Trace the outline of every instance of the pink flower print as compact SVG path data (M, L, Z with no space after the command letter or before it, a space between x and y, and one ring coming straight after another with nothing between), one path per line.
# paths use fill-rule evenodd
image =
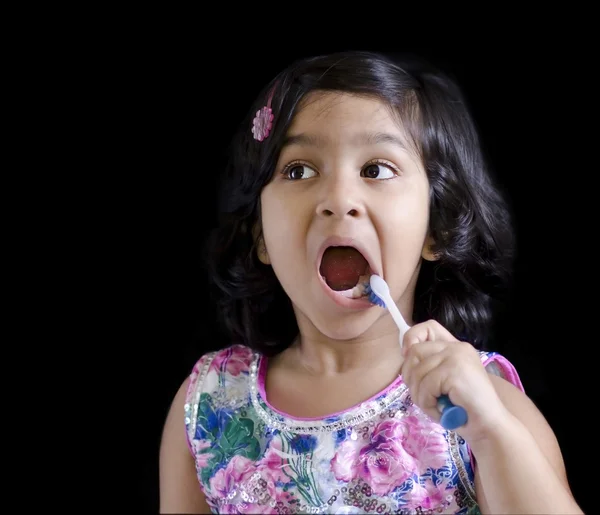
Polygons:
M345 440L338 448L331 462L331 469L334 473L336 479L348 482L354 479L357 475L357 460L360 449L356 442L349 440Z
M415 459L419 466L420 473L424 473L428 468L437 469L442 467L447 464L448 456L447 452L448 446L444 431L441 427L428 419L415 416L408 416L401 419L402 429L402 440L403 446L407 453Z
M213 365L219 370L233 376L238 376L243 371L248 370L252 355L252 351L246 347L237 345L239 346L233 346L223 351L213 359Z
M239 513L238 504L241 503L239 490L241 486L247 482L255 471L254 463L250 459L237 455L231 459L226 468L218 470L216 474L210 479L210 486L211 498L221 500L226 499L231 502L219 504L219 513Z
M212 453L202 452L201 451L206 448L210 447L210 442L206 440L194 440L193 443L194 449L194 453L196 460L196 465L198 469L205 468L208 464L209 461L212 456Z
M196 382L200 374L200 370L204 365L206 361L206 356L195 363L190 374L189 380L188 393L188 398L192 392L193 388L196 384Z
M370 443L363 445L360 441L345 440L340 446L331 463L332 469L337 479L347 481L359 477L372 486L372 491L378 495L386 495L405 481L417 471L417 466L413 457L408 454L402 446L404 430L400 422L392 421L385 421L376 426L371 436Z
M337 480L350 481L358 477L370 484L377 495L386 495L414 474L423 473L430 468L435 469L443 467L447 462L447 443L442 429L430 420L414 416L408 416L395 420L386 420L376 425L370 437L369 443L365 445L361 440L345 440L339 447L330 464Z
M414 510L419 507L423 509L436 509L444 502L444 498L448 495L449 491L446 490L447 481L442 482L440 485L436 486L430 478L426 478L422 484L416 482L410 494L410 502L402 507L404 509Z
M371 437L371 443L361 449L359 457L360 462L357 474L370 485L375 493L379 495L385 495L402 483L417 471L417 466L413 457L408 454L402 445L402 437L403 429L402 424L392 421L384 421L376 426Z
M272 502L280 503L284 506L288 504L292 497L288 492L283 492L281 488L276 487L275 482L279 477L283 478L279 464L282 460L275 452L268 454L257 464L242 456L238 455L234 456L225 468L218 471L210 480L211 498L216 499L227 499L227 503L219 504L219 513L239 513L241 503L245 503L244 511L248 513L273 513ZM290 481L286 476L285 482Z
M289 466L286 459L285 459L279 454L282 450L281 440L278 438L273 438L270 443L263 457L258 464L258 466L263 474L263 476L266 480L274 482L280 481L284 483L289 482L289 475L286 475L284 471ZM292 474L289 470L287 474Z
M251 476L255 469L253 462L247 458L239 455L236 455L231 459L226 468L220 469L210 480L210 487L212 492L219 497L226 497L234 491L236 491L242 482Z

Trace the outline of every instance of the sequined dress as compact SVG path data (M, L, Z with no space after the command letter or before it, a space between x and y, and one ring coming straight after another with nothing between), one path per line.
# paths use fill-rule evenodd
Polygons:
M412 402L407 388L400 377L374 397L354 407L324 418L306 420L290 417L271 406L266 399L264 387L267 359L244 346L234 346L202 356L191 372L185 407L185 426L189 448L194 458L199 482L213 513L462 513L479 513L475 495L473 463L468 445L455 432L446 430L432 421ZM501 375L521 389L522 385L512 364L497 353L480 352L483 365L493 365Z

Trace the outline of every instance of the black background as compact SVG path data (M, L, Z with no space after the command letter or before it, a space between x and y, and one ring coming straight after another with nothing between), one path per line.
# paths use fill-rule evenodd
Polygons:
M316 40L309 26L259 28L260 22L239 31L223 21L205 19L195 28L188 23L163 24L155 17L151 26L132 25L130 36L116 46L108 33L104 40L110 49L97 74L98 105L115 113L100 141L104 150L97 157L102 164L95 180L110 191L97 218L105 227L98 249L114 287L100 314L103 326L115 326L100 352L109 356L113 367L125 370L127 387L122 388L107 374L105 384L119 389L115 397L124 410L108 420L119 440L120 453L110 463L124 478L122 492L135 509L158 511L158 453L162 426L173 395L201 354L223 344L217 333L214 308L205 304L206 277L200 264L203 241L215 220L215 184L223 168L230 137L259 90L278 71L296 57L347 49L407 51L422 55L453 74L461 83L479 127L486 152L509 197L515 215L519 249L514 297L502 326L503 342L499 349L516 365L527 391L548 419L561 445L574 494L585 510L592 507L586 474L579 462L589 457L587 440L591 437L590 407L587 399L582 365L596 342L592 308L596 301L590 268L597 261L590 244L594 230L585 213L594 207L584 197L588 178L595 172L577 162L587 150L577 139L582 132L571 116L585 114L578 85L585 80L585 70L573 65L573 47L566 48L554 33L541 35L529 29L517 39L515 28L503 26L502 30L455 38L459 30L452 26L441 32L416 31L420 36L390 35L386 25L355 27L354 37L327 43Z

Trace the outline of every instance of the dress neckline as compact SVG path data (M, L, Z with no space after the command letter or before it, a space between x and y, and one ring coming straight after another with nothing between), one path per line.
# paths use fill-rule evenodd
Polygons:
M261 419L270 426L280 430L296 433L320 433L336 431L368 421L382 413L395 401L402 396L408 398L408 390L400 375L386 387L366 400L360 403L341 411L323 416L310 418L299 418L279 410L269 403L265 392L266 375L268 364L268 358L255 352L250 367L249 377L251 401Z

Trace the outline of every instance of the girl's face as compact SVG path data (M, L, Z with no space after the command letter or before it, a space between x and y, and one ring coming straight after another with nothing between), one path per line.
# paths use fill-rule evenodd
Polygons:
M359 293L360 287L352 290L357 281L367 280L371 272L383 276L406 320L410 325L414 291L421 258L433 259L428 249L429 184L420 158L412 148L404 131L384 104L374 99L335 93L313 93L307 97L290 127L273 176L261 194L262 226L266 254L258 253L263 261L270 264L293 304L301 331L336 339L349 339L378 336L379 319L388 312L370 304L366 298L351 298Z

